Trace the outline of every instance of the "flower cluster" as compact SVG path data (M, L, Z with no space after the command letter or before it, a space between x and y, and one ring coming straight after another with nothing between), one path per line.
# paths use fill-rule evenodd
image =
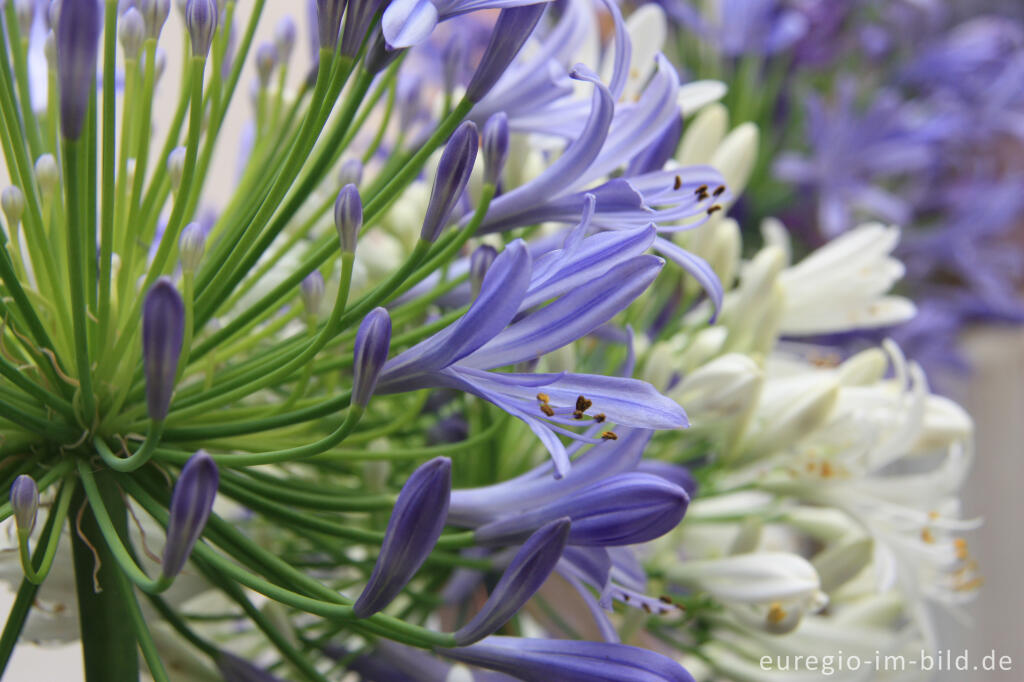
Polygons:
M776 218L759 219L775 132L764 119L780 81L755 98L758 71L794 51L810 64L829 59L807 41L815 26L842 23L814 3L723 2L707 17L680 1L626 9L611 0L317 0L309 2L311 52L300 55L295 19L285 15L261 43L273 3L226 0L170 0L26 0L3 5L0 134L8 176L0 257L0 481L10 492L0 511L12 544L0 571L17 595L0 637L0 674L19 640L81 640L88 682L137 681L143 663L152 679L327 680L347 672L366 680L609 680L778 679L757 667L762 654L932 645L934 609L958 609L980 585L957 495L972 458L972 421L956 404L931 392L921 366L889 339L854 354L820 340L905 325L919 309L898 287L905 274L921 276L919 241L882 222L846 223L869 200L888 205L879 191L819 191L830 241L806 250ZM882 100L870 123L815 135L859 162L823 161L828 170L853 176L932 169L939 133L889 134L893 101ZM242 136L235 184L214 176L232 104L245 75L253 75L251 120ZM674 54L672 27L696 37L731 69L688 78L687 49ZM776 158L776 170L803 185L829 182L810 159ZM927 72L957 49L920 53L907 88Z

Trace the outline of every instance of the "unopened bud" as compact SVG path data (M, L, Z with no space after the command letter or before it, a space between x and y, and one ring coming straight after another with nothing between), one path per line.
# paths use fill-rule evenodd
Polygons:
M215 462L205 450L198 450L185 464L173 490L162 564L162 575L169 578L176 576L180 572L191 553L205 526L213 507L219 483L219 473Z
M338 43L341 26L342 16L345 10L346 0L316 0L317 12L317 24L320 48L334 50Z
M194 273L198 268L205 250L206 235L203 226L197 222L192 222L184 228L179 239L179 254L182 270L187 273Z
M421 231L421 239L428 242L434 242L446 224L457 202L461 196L469 180L478 151L478 134L476 126L470 121L466 121L453 133L442 153Z
M171 402L179 359L183 343L185 320L185 310L182 298L169 278L161 277L147 293L143 306L142 323L142 346L148 413L152 420L161 421L166 418Z
M55 157L51 154L43 154L37 160L35 166L35 172L36 180L43 198L45 199L52 195L56 189L60 181L60 172Z
M362 163L359 159L351 158L343 162L339 171L339 182L343 187L350 184L358 187L361 183L364 168Z
M266 89L269 84L278 60L277 49L273 43L265 42L257 48L255 60L258 81L260 89Z
M183 147L177 147L168 155L167 164L167 169L172 189L176 192L180 186L184 172L186 156L186 149Z
M384 540L369 581L353 606L354 613L362 619L379 611L389 604L409 581L432 551L446 522L451 490L451 462L449 458L438 457L422 465L414 471L400 492L386 530Z
M170 0L139 0L138 5L140 13L145 23L146 38L154 40L157 40L167 20L170 10Z
M482 284L484 278L491 265L498 256L496 249L489 245L484 244L475 249L470 257L470 280L474 298L479 294Z
M141 52L146 34L145 22L141 14L136 8L132 7L120 18L118 25L118 35L126 60L137 60Z
M185 19L192 46L192 53L194 57L206 57L209 53L218 22L218 11L214 0L189 0L185 12Z
M56 30L56 50L62 135L69 140L77 140L81 135L89 102L94 90L101 28L102 8L98 0L77 0L73 2L62 3Z
M355 252L357 240L362 224L362 205L360 195L354 184L347 184L342 188L337 197L334 208L334 215L335 225L338 233L342 251L350 253Z
M322 275L319 271L315 270L304 278L300 285L300 293L305 311L308 317L315 319L320 311L325 291L325 282Z
M532 534L518 551L492 591L483 607L471 621L454 633L455 642L459 647L471 644L497 631L517 613L545 582L561 557L568 539L571 525L568 517L562 517L545 525Z
M504 73L533 31L547 6L546 2L530 5L502 9L493 27L490 40L466 91L466 98L477 103L485 96Z
M10 488L10 501L19 534L29 535L33 530L36 520L39 501L39 494L36 482L31 476L23 474L17 477Z
M0 205L8 223L9 227L13 228L19 224L24 213L25 205L24 195L20 188L12 185L4 188L0 194Z
M282 64L287 64L293 50L296 38L296 27L294 22L289 16L285 16L280 20L275 29L274 42L276 48L277 56Z
M379 376L388 356L391 334L391 321L386 309L381 306L371 311L363 320L357 332L354 348L352 403L362 407L367 405L373 393Z
M496 186L502 174L507 159L509 146L509 130L507 116L504 112L498 112L491 116L485 124L483 131L483 152L485 164L485 183Z

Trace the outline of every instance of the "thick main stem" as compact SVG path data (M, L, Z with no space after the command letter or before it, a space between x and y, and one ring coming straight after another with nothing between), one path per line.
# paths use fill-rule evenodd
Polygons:
M119 566L107 546L94 516L87 504L84 491L79 487L72 502L72 517L77 518L78 511L85 505L78 528L72 523L72 542L85 675L86 682L138 682L139 671L136 637L130 618L126 617L129 605L124 603L122 591L117 586ZM109 472L103 471L96 474L96 481L114 526L123 540L127 540L127 520L124 502Z

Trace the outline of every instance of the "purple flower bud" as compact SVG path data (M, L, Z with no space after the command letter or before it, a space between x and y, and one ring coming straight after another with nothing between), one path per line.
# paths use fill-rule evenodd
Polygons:
M213 507L219 483L219 473L213 458L204 450L199 450L186 462L174 487L169 512L169 517L162 564L162 574L167 577L174 577L180 572L205 526Z
M334 50L338 42L342 18L345 8L346 0L317 0L317 16L318 32L320 49L327 49Z
M355 252L357 240L362 224L362 205L360 196L355 184L346 184L341 190L337 196L334 208L334 214L335 226L338 233L342 251L350 253Z
M481 289L483 280L491 265L498 256L496 249L490 245L484 244L475 249L470 258L470 280L474 298L478 295Z
M484 126L483 133L483 152L485 164L485 182L496 186L500 178L507 159L509 144L509 130L507 116L504 112L498 112L489 117Z
M205 249L206 232L199 222L192 222L184 228L179 239L179 257L183 271L193 273L197 270Z
M261 89L267 88L277 63L278 56L277 49L273 43L267 42L263 42L257 49L255 57L255 63L259 85Z
M393 49L389 47L379 26L374 31L369 39L369 43L364 60L364 67L368 73L374 75L382 71L404 53L405 49Z
M146 35L145 22L141 14L135 7L128 9L118 22L118 35L126 59L138 59L141 52Z
M442 153L421 232L421 239L430 242L434 242L446 224L457 202L461 196L468 182L476 159L478 148L478 134L476 126L470 121L466 121L453 133Z
M569 516L572 522L569 538L569 544L589 546L616 546L642 543L661 536L675 527L682 519L689 503L689 497L682 488L658 476L644 473L630 472L609 477L589 486L575 490L538 508L502 517L481 526L476 532L476 540L481 543L502 543L519 541L552 519Z
M169 15L170 9L170 0L139 0L138 6L145 23L146 35L147 39L157 40Z
M362 162L356 158L350 158L343 162L340 167L338 179L342 186L351 184L358 187L361 183L364 168Z
M30 476L23 474L15 478L10 490L10 501L19 533L30 534L35 526L39 501L39 494L37 485L34 479Z
M278 23L275 29L274 41L279 59L282 64L286 64L290 59L294 46L296 38L296 27L293 19L289 16L284 16Z
M451 490L451 460L444 457L439 457L425 463L414 471L400 492L386 530L382 547L367 585L352 607L358 617L367 617L379 611L392 601L413 576L433 549L445 525Z
M466 96L470 101L478 102L487 94L511 63L533 31L546 7L546 2L530 5L502 9L494 25L490 39L479 64L467 88Z
M81 135L88 104L94 90L101 27L102 9L99 0L64 0L59 11L56 35L57 65L61 114L61 128L63 136L69 140L77 140Z
M148 413L151 419L158 421L165 419L169 410L179 358L183 343L185 320L185 308L182 298L169 278L161 276L148 292L143 305L142 318L142 349L146 387Z
M367 405L373 393L379 374L388 356L391 334L391 322L387 310L382 307L377 307L364 318L357 332L354 347L352 403L363 407Z
M304 278L300 285L300 293L307 316L316 317L320 310L325 290L325 282L322 275L319 271L315 270Z
M518 551L481 609L471 621L454 633L455 642L460 646L471 644L493 633L510 620L544 583L559 560L566 545L570 529L570 521L566 516L546 524L535 532Z
M692 676L675 661L654 651L617 643L575 640L563 640L493 636L471 647L435 650L444 657L508 674L516 679L537 682L556 680L560 682L620 682L624 680L657 680L663 682L694 682Z
M191 40L193 57L206 57L209 53L218 22L218 10L214 0L189 0L185 12L185 21ZM225 61L229 61L225 55Z
M349 0L344 28L341 37L340 54L344 56L355 57L364 41L374 17L384 3L384 0Z

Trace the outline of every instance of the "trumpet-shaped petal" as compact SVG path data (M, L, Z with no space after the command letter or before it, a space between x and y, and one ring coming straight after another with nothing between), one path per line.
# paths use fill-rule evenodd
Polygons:
M610 546L636 544L657 538L671 530L682 520L690 499L683 489L658 476L641 473L625 473L609 478L560 498L544 506L498 519L477 529L475 537L481 543L508 542L523 538L552 519L568 516L572 522L569 538L569 544L591 546Z
M400 592L416 572L433 549L446 522L451 490L451 462L449 458L438 457L422 465L414 471L400 492L386 530L382 546L369 581L352 607L358 617L367 617L386 607Z

